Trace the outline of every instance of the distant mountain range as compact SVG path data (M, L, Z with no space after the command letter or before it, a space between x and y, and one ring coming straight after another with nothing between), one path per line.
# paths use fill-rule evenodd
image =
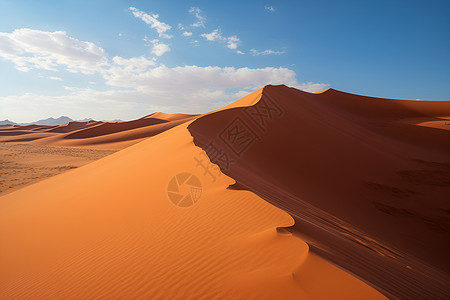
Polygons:
M16 123L9 120L0 121L0 125L9 125L7 124L14 125L21 125L21 126L34 124L37 125L46 125L51 126L58 125L74 121L70 118L66 116L62 116L58 118L49 117L51 118L44 119L29 123Z
M0 121L0 125L18 125L23 126L35 124L36 125L42 125L53 126L75 121L80 122L87 122L92 120L94 120L90 118L86 118L81 120L74 120L66 116L60 116L59 118L55 118L51 117L46 119L44 119L29 123L16 123L7 119L6 120ZM121 121L119 120L112 120L115 121Z
M6 120L0 121L0 125L17 125L17 124L13 122L8 120L7 118Z

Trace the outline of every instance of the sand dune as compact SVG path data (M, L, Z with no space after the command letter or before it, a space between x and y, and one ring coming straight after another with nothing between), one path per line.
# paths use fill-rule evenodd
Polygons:
M128 147L97 161L21 189L0 198L0 299L365 299L400 298L444 298L448 295L446 262L448 227L449 169L447 120L450 113L449 102L402 101L364 97L331 90L313 94L281 86L267 86L219 110L198 116L156 113L131 122L103 123L85 128L78 124L47 128L45 132L22 134L16 136L49 135L29 143L46 145Z
M130 121L110 122L93 121L83 122L71 122L55 126L30 125L24 126L0 126L0 142L26 142L35 145L78 147L86 146L94 148L117 150L122 149L155 135L189 120L195 117L195 115L181 114L168 114L157 112L139 119Z
M234 188L250 190L294 216L296 224L292 230L309 242L314 251L366 279L388 295L404 298L444 298L448 293L448 234L450 230L448 219L450 192L450 128L434 128L415 125L419 117L422 125L424 121L449 122L450 101L434 102L379 99L349 94L330 89L321 93L313 94L282 86L266 86L257 104L246 108L235 108L221 111L199 118L189 126L196 145L202 147L223 172L238 181Z
M58 126L33 125L19 126L21 125L15 125L13 126L0 126L0 142L28 142L53 135L53 133L49 133L46 131L53 129Z
M122 149L134 144L147 138L153 136L187 121L196 116L181 114L170 114L156 113L160 118L153 117L153 114L134 121L120 122L102 123L91 126L64 134L57 135L42 139L37 140L32 144L39 145L66 146L75 146L73 147L87 146L106 149Z
M11 126L13 127L9 129L11 130L25 130L40 131L48 129L53 128L53 126L43 125L37 125L31 124L33 125L27 125L23 126L17 125Z
M173 114L168 114L161 112L156 112L154 113L149 115L142 118L143 119L155 118L158 119L169 121L177 121L182 119L186 119L192 117L193 115L177 113Z
M81 122L73 121L75 122L70 122L56 126L55 127L48 130L47 132L66 133L71 132L77 130L88 128L93 126L102 124L104 122L99 121L95 121Z
M1 299L59 299L111 298L116 299L313 299L371 299L384 298L381 294L361 281L311 253L307 244L283 229L294 224L292 217L250 192L226 189L235 181L219 172L200 148L196 147L187 128L191 120L100 160L19 190L0 198L0 280L2 284L0 295ZM178 207L171 192L196 198L195 204L188 207ZM181 183L194 175L201 184L201 190L189 188ZM245 98L239 105L259 99L262 89ZM180 185L170 185L174 177Z

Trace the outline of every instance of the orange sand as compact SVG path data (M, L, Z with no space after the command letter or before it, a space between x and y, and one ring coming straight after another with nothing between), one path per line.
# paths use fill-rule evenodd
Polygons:
M358 279L309 252L308 244L288 233L276 229L291 226L295 223L290 215L250 192L226 189L234 180L220 173L211 165L211 173L205 173L196 161L208 164L209 160L193 142L193 138L187 128L190 120L109 156L82 167L29 186L0 198L0 299L256 299L372 299L384 298L381 294ZM168 199L167 186L173 176L184 172L194 174L202 183L202 193L197 202L189 207L178 207ZM261 96L262 89L237 102L235 106L254 105Z

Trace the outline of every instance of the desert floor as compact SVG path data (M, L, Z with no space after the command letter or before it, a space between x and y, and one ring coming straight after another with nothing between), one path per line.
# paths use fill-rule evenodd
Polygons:
M0 142L0 196L1 196L26 186L61 173L84 165L113 153L117 151L111 150L103 150L69 147L42 146L20 143Z

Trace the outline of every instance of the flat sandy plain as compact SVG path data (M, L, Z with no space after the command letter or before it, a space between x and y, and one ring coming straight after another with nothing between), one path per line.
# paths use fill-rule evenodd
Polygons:
M115 152L115 150L102 150L71 147L45 146L33 145L22 143L4 142L0 142L0 196L1 196L42 180L72 169L79 167L106 156Z
M0 126L0 196L1 196L42 180L72 169L82 166L120 150L175 126L192 117L191 115L155 113L137 120L118 122L102 122L98 121L78 122L72 122L55 126L41 126L37 125L19 126Z

